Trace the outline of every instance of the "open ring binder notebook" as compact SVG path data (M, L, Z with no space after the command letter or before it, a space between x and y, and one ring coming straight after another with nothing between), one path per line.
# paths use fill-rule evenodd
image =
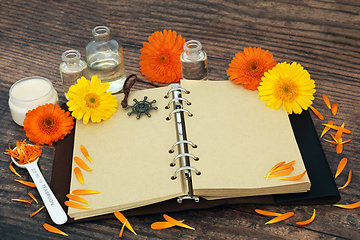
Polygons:
M128 101L147 97L149 101L156 100L157 109L150 112L151 116L142 115L138 121L134 115L128 116L128 110L119 107L116 113L108 120L99 124L90 123L86 125L77 120L75 130L64 139L57 142L51 184L52 190L62 203L67 200L66 195L76 189L89 189L102 192L98 194L83 196L90 204L91 209L84 210L64 207L71 218L70 222L108 217L116 210L121 211L127 216L177 211L189 209L207 208L223 204L252 203L271 204L321 204L337 202L340 197L332 175L308 111L288 116L286 111L276 111L265 106L265 102L260 101L256 91L250 91L229 81L191 81L181 80L180 84L175 84L165 87L134 91L130 93ZM281 161L289 162L295 160L293 176L308 171L302 179L295 181L285 181L264 177L275 164ZM72 170L78 165L72 160L74 155L85 159L80 150L80 145L84 145L88 150L94 162L88 164L93 170L82 171L85 183L83 186L76 178ZM120 102L124 95L120 94L116 96Z

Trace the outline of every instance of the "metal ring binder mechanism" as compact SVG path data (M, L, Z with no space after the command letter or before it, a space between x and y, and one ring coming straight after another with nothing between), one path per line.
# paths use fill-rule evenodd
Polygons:
M187 110L183 108L183 101L188 105L192 104L186 99L181 97L181 93L182 91L187 94L191 93L185 89L181 88L179 84L170 84L171 88L168 92L165 98L169 98L171 92L173 97L165 108L169 109L172 102L174 106L174 109L165 120L171 120L171 115L175 115L174 116L176 123L178 141L174 143L168 153L173 153L176 146L178 147L178 154L169 165L173 168L176 164L176 161L179 160L180 167L176 170L171 178L173 180L177 179L177 175L182 172L186 182L187 192L188 194L177 199L177 202L181 204L184 199L192 199L196 202L199 202L199 197L193 195L192 178L192 171L196 173L196 175L200 175L202 173L190 165L190 158L196 161L200 159L194 156L193 154L189 153L188 145L190 145L196 149L197 145L186 139L186 134L184 130L184 113L187 113L190 118L194 115Z

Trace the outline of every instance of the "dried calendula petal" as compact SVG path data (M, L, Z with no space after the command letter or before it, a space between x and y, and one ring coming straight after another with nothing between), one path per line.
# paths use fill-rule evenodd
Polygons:
M270 174L269 177L276 177L285 176L290 174L294 171L294 167L290 167L285 170L277 173Z
M323 94L322 96L325 103L328 108L331 109L331 105L329 100L326 94Z
M9 165L9 168L11 171L12 172L19 177L21 177L21 175L17 173L17 172L12 165L13 162L11 161Z
M18 199L12 199L10 200L24 203L31 204L32 202L32 200L28 200Z
M310 108L313 112L320 120L324 120L324 118L320 112L313 107L311 106L309 106Z
M341 154L343 150L343 144L338 143L336 146L336 150L337 154Z
M60 234L61 235L67 236L69 235L65 233L59 229L46 223L42 225L44 226L43 227L48 231L52 233Z
M119 238L122 238L123 233L125 226L128 221L127 219L126 219L123 225L122 226L122 227L119 234Z
M79 195L84 195L93 194L97 194L101 192L99 192L94 190L78 189L77 190L73 190L72 193L72 194Z
M31 214L30 213L30 217L32 217L39 213L44 207L43 205L41 208L40 208L36 211Z
M325 127L322 133L321 134L320 138L322 138L330 129L330 127L325 126ZM331 121L327 124L329 125L333 125L334 123L335 122Z
M195 228L189 226L165 214L163 214L163 216L167 222L168 221L170 223L180 227L183 227L188 229L195 230Z
M352 175L352 171L350 169L349 171L348 178L346 182L343 186L338 188L339 189L343 189L348 186L351 180Z
M119 221L124 224L125 224L125 225L133 234L137 235L135 231L134 231L132 227L128 221L127 222L126 221L127 220L125 216L121 213L119 211L115 211L114 214ZM124 223L126 222L126 224Z
M270 174L274 172L275 170L276 169L280 166L286 162L284 161L282 161L280 162L273 166L273 167L269 172L267 176L264 177L268 178Z
M91 162L93 162L86 148L82 145L80 147L81 151L86 158Z
M338 109L338 105L336 104L332 104L331 109L331 111L334 117L336 114Z
M306 169L304 172L298 175L290 177L286 177L278 178L278 180L284 180L291 181L295 181L300 179L305 175L306 171Z
M301 225L302 226L310 224L315 218L315 208L313 214L311 218L305 221L300 222L296 222L297 225Z
M342 205L344 204L335 204L332 206L334 206L347 209L354 209L360 207L360 201L352 204Z
M341 132L346 133L350 134L351 132L351 131L342 127L329 124L323 124L323 125L331 128L332 129L338 130L339 131L343 131Z
M342 139L342 134L343 132L339 130L338 130L335 135L334 137L337 142L340 142L341 137ZM345 124L343 123L341 126L341 128L344 128Z
M32 193L29 192L28 194L38 205L38 201L37 200Z
M342 158L338 165L335 176L335 179L338 177L345 167L347 163L347 158L343 158L343 160Z
M279 222L287 219L294 215L294 212L288 212L286 213L274 218L271 220L265 223L266 224L270 224Z
M92 207L81 205L81 204L69 201L66 201L64 202L66 206L73 208L80 209L89 209Z
M79 181L80 183L84 185L84 181L83 176L80 169L81 168L75 167L74 170L75 175Z
M31 182L20 180L15 179L14 181L16 181L24 185L31 187L36 187L36 185L32 182Z
M80 158L76 156L75 155L74 160L79 166L80 167L85 170L88 171L93 170L89 167L88 167L86 163Z
M89 204L88 201L85 200L85 199L75 195L71 194L67 194L66 197L70 199L70 200L77 201L82 203Z
M260 209L255 209L255 213L256 212L259 214L267 216L279 216L283 214L269 211L262 210Z

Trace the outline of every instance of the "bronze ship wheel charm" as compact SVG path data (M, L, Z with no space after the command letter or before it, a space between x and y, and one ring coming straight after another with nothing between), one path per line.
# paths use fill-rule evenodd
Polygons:
M127 109L131 107L132 111L128 113L129 116L134 113L137 114L136 118L139 119L142 114L146 114L149 118L152 115L148 112L151 110L156 110L159 108L157 107L153 107L152 104L157 102L155 101L157 100L150 101L152 102L147 101L148 96L145 96L144 99L145 100L139 101L137 99L133 99L133 101L136 103L132 106L128 105L123 109Z

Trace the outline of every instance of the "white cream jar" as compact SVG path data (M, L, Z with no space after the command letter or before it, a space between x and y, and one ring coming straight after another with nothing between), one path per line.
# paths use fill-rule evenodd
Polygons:
M46 103L53 103L54 105L59 103L58 95L52 84L48 79L42 77L36 76L24 78L14 83L11 87L9 93L9 104L11 115L15 123L22 126L25 118L25 115L28 111Z

